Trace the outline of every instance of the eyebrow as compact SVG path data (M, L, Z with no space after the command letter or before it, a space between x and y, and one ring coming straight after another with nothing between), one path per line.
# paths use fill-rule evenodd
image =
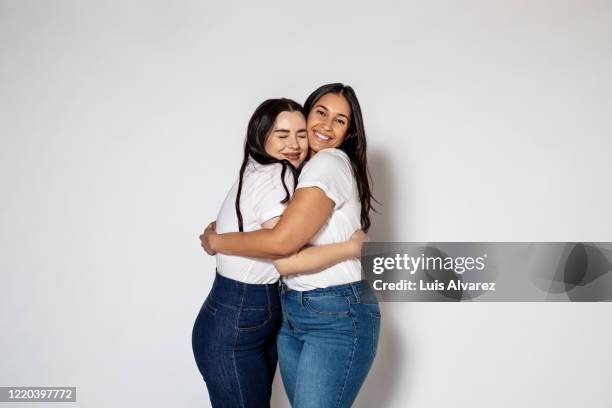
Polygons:
M319 107L327 111L329 111L329 109L322 105L319 104L315 106L316 107L314 108ZM348 122L350 119L347 115L340 113L338 113L338 116L342 116L347 119Z
M276 129L272 132L276 133L277 132L286 133L290 133L290 130L286 129ZM306 132L306 129L304 128L302 129L300 129L296 132L298 133L302 132Z

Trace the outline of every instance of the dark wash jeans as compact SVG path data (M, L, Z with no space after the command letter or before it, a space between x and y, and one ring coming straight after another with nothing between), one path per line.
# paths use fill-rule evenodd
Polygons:
M257 408L270 406L271 387L277 364L276 338L282 318L280 306L278 284L247 284L224 277L217 273L213 286L198 315L193 328L192 337L192 346L196 362L207 386L212 406L216 408Z
M290 290L283 284L281 288L281 301L283 309L283 317L282 326L277 340L281 375L291 405L295 408L328 408L351 407L368 373L376 353L379 338L381 314L376 297L364 280L358 282L301 292Z

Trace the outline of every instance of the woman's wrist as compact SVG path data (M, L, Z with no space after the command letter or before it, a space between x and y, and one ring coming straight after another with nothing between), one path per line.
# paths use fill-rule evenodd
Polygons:
M207 242L207 246L211 251L215 253L218 252L218 235L216 234L209 234L206 238Z
M354 240L350 240L352 241L348 241L349 246L350 256L352 258L359 258L361 255L362 243Z

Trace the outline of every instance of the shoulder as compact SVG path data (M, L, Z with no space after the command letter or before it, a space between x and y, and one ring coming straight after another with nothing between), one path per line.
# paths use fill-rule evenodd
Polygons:
M320 151L316 154L313 159L322 158L320 159L335 160L339 160L347 162L350 162L348 155L343 151L337 148L328 148Z
M334 148L319 151L308 163L301 172L297 188L314 187L320 188L335 204L336 209L343 205L349 199L354 196L353 192L355 187L349 158L343 151Z
M346 170L350 171L351 168L349 156L342 150L335 148L329 148L320 151L311 158L304 168L305 171L308 167L325 168L333 168L337 170Z
M279 163L265 164L261 164L250 157L247 166L245 170L245 177L247 176L254 179L269 180L273 179L275 176L279 177L282 171L282 165Z
M257 185L260 188L282 188L283 168L285 167L284 176L285 183L292 183L293 177L293 173L289 165L284 166L280 163L265 164L261 164L250 158L245 173L243 181L244 182Z

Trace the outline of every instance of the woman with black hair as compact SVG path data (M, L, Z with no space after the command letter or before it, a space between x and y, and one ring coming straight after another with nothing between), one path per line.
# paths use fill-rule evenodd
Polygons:
M201 237L202 245L207 252L274 259L292 254L306 244L321 245L345 241L359 228L367 232L370 226L371 194L367 168L367 146L362 116L358 100L352 88L341 84L329 84L321 87L311 94L305 103L306 125L310 149L310 160L301 171L295 193L275 228L250 232L220 234L212 222ZM317 273L293 275L283 279L281 294L283 319L278 341L279 362L284 385L293 408L350 407L357 396L374 359L380 330L380 311L377 300L367 284L361 278L361 267L358 259L352 258L333 265Z
M213 286L198 315L192 333L192 345L197 365L206 383L213 407L269 407L271 388L277 362L276 337L282 319L278 287L279 273L286 274L316 272L336 263L359 255L363 234L356 234L352 240L336 244L306 248L291 256L273 261L217 254L217 272ZM217 218L218 232L251 231L263 228L271 228L276 224L294 190L298 171L308 152L305 121L303 108L295 102L287 99L273 99L262 102L249 121L243 159L238 179L226 197Z

